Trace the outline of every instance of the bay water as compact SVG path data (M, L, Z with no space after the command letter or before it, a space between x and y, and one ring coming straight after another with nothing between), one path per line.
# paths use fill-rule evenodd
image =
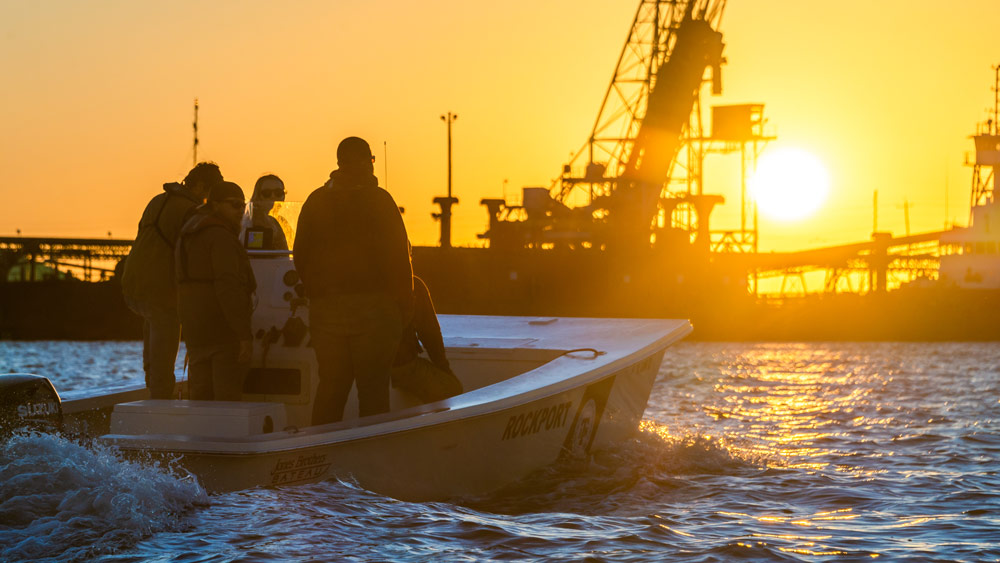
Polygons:
M208 495L194 478L167 466L122 460L114 450L53 435L22 434L0 444L0 561L240 562L244 561L1000 561L1000 343L689 343L671 347L664 359L637 437L583 460L548 468L489 496L427 503L400 502L344 481ZM1 342L0 373L33 373L48 376L60 391L142 380L140 342Z

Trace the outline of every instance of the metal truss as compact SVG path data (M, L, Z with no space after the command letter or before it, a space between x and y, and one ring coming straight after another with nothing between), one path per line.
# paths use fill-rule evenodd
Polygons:
M596 197L607 195L614 189L613 179L622 176L646 113L650 93L655 86L657 71L669 59L677 40L677 31L686 16L707 21L716 29L721 20L726 0L642 0L638 9L589 138L564 167L563 177L553 187L554 198L568 204L571 200L588 205Z
M122 239L79 239L57 238L0 237L0 283L6 281L9 270L16 265L23 263L32 273L36 264L46 264L54 269L75 270L85 279L91 280L95 274L104 279L113 272L115 263L127 256L133 241ZM34 279L33 272L29 279Z

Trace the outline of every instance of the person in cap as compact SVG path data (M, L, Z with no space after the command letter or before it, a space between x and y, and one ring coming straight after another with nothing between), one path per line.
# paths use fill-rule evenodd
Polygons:
M176 266L179 311L189 358L189 397L194 400L240 400L252 350L251 318L253 307L252 298L257 285L246 253L238 238L245 209L243 190L235 183L223 182L212 187L206 204L184 226L177 243Z
M413 313L413 288L406 230L397 206L390 194L379 186L373 171L374 158L367 142L357 137L343 139L337 149L338 169L332 172L328 182L311 193L301 208L293 250L294 261L309 299L311 342L317 357L320 382L316 391L312 421L316 425L341 420L347 398L353 384L357 385L360 417L389 411L389 386L390 372L403 327L409 323Z
M251 206L250 219L251 217L250 228L265 230L269 234L261 249L266 250L289 250L286 236L281 224L284 218L272 216L270 213L276 202L283 202L286 194L284 183L279 177L273 174L267 174L260 177L256 182L250 200Z
M180 323L177 310L177 291L174 272L176 243L182 227L194 212L196 207L203 203L211 188L224 180L217 164L207 162L196 164L181 183L168 183L163 185L163 192L152 198L145 208L139 223L137 236L123 265L121 280L123 295L128 306L143 319L143 363L146 385L153 399L175 399L175 376L174 371L180 336Z

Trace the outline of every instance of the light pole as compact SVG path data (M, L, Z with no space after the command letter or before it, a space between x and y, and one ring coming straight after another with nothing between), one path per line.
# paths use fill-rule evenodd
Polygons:
M449 112L445 115L440 115L441 120L446 122L447 126L447 197L452 198L452 123L456 120L458 116Z
M451 126L458 116L449 111L446 115L441 115L441 120L446 122L447 126L447 197L437 197L433 199L434 203L439 205L441 209L441 213L432 213L432 217L440 221L441 236L440 241L440 246L444 248L451 248L451 207L458 203L458 199L452 196L452 141Z

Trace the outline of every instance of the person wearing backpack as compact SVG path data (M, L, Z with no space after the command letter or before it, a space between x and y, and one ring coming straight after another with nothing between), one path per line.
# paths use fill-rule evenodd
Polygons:
M212 186L224 180L217 164L209 162L196 164L181 183L168 183L163 185L163 192L153 197L146 207L139 222L137 236L125 261L121 280L124 299L128 307L143 318L143 363L146 385L152 399L174 399L175 378L174 369L180 338L180 323L177 311L177 291L175 277L175 247L181 229L197 207L202 204Z

